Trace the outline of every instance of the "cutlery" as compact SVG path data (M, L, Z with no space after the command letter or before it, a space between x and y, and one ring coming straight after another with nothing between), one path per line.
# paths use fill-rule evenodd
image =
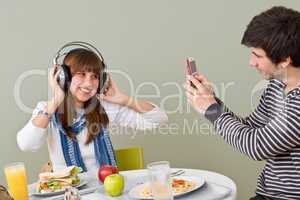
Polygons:
M172 176L170 177L177 176L184 174L186 172L183 170L179 170L175 171L170 174Z
M98 188L94 187L92 188L88 188L80 190L79 191L79 192L81 196L84 195L92 193L98 190L96 189ZM61 195L60 195L53 197L45 198L45 200L63 200L64 198L64 194Z

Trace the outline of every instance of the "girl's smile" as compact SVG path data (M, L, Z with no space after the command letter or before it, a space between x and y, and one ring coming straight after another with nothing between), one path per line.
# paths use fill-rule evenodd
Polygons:
M99 82L98 75L92 72L76 72L72 78L70 89L71 93L74 98L75 102L75 105L82 107L83 103L87 101L96 94L99 84Z

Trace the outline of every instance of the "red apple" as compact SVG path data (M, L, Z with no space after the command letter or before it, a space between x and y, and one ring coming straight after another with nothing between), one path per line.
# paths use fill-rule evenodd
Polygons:
M104 183L105 178L110 175L113 174L118 174L118 168L110 165L104 165L100 167L98 171L98 177L100 181L100 182Z

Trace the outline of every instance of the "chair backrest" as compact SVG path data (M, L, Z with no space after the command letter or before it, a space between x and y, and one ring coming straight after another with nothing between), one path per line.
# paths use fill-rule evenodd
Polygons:
M144 169L144 157L143 148L139 147L130 147L132 148L120 149L116 150L115 152L118 169L121 171L131 170L140 169Z
M115 151L116 158L117 164L119 171L133 170L138 169L144 169L144 157L143 148L141 147L130 147L132 148L119 149ZM44 164L42 168L42 172L53 172L53 167L51 161L47 162L49 163Z

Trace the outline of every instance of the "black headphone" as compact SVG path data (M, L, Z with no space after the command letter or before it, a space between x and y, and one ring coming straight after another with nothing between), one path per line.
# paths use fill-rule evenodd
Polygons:
M73 51L80 48L93 52L100 60L102 62L103 68L99 73L99 86L97 92L98 96L99 95L103 93L108 81L108 76L106 70L107 70L107 66L106 66L102 55L98 49L92 45L86 42L78 41L74 41L66 44L59 49L53 59L53 62L54 66L60 66L62 70L61 71L57 79L58 83L62 89L66 92L68 89L71 82L72 77L71 74L70 67L63 63L60 64L58 60L63 57L65 56L72 51ZM71 50L68 48L72 47ZM75 49L74 46L75 46L77 47Z

